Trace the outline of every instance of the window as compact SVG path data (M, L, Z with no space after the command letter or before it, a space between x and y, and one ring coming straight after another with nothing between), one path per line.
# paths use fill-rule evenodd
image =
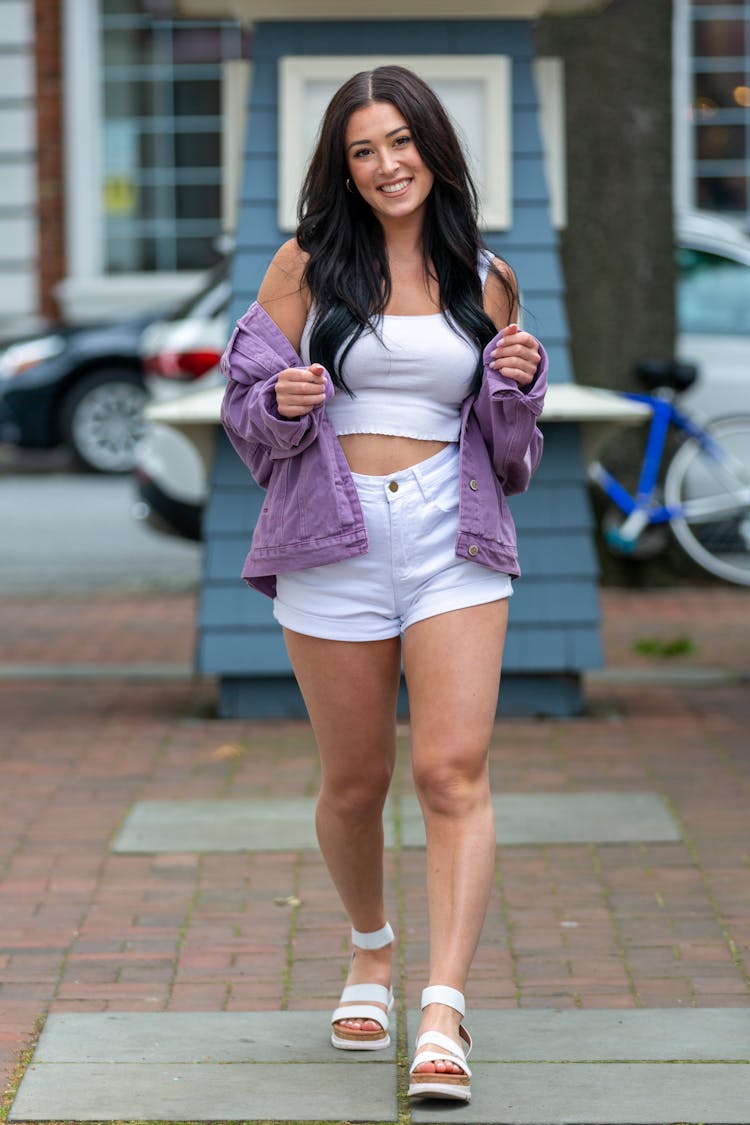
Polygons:
M102 68L102 135L101 150L104 272L111 274L150 271L202 270L214 264L220 255L214 243L221 233L222 187L221 146L221 83L223 62L246 56L246 44L239 24L230 20L175 20L159 17L159 5L138 0L99 0Z
M688 200L690 206L734 216L739 220L750 219L750 0L720 4L697 0L691 0L688 11L687 45L690 57L688 101L692 159Z
M330 99L342 82L360 70L394 62L413 69L433 87L457 125L482 203L483 229L505 229L511 225L511 70L509 57L480 55L350 56L291 56L280 59L279 170L279 227L289 232L296 228L296 203L305 168L321 118Z
M750 336L750 265L698 249L682 247L677 252L678 277L677 296L677 316L680 332L687 333Z

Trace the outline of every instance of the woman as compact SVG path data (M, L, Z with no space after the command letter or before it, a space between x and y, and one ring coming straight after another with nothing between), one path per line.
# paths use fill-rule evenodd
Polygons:
M486 759L495 715L511 578L518 576L515 534L504 494L525 490L542 451L536 424L546 385L546 357L535 339L517 328L517 283L509 266L483 249L478 232L476 196L458 140L439 99L421 79L402 67L388 66L355 75L332 97L303 188L297 235L276 253L252 307L236 327L223 361L228 380L221 417L229 437L267 494L242 576L271 597L316 737L323 771L316 820L319 845L352 924L352 958L340 1005L333 1015L332 1044L339 1049L375 1050L388 1046L392 931L383 914L382 812L394 764L396 704L402 660L409 693L414 781L425 820L430 934L430 976L409 1090L410 1096L470 1099L463 991L487 909L496 844Z

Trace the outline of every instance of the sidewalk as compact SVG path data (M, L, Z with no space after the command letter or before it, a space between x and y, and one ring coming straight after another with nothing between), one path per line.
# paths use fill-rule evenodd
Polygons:
M311 733L304 723L215 722L213 684L189 680L194 615L192 598L174 597L0 600L0 1065L6 1085L41 1018L54 1013L58 1035L72 1034L62 1017L109 1013L278 1013L315 1035L338 998L346 953L346 924L317 850L289 842L293 809L308 809L319 780ZM604 637L609 665L638 675L590 679L587 715L571 721L499 720L491 750L492 788L497 795L607 795L658 800L675 832L662 837L634 823L631 838L499 844L496 887L468 991L474 1029L481 1029L476 1081L498 1058L485 1055L492 1033L481 1012L540 1018L548 1009L576 1014L650 1011L656 1021L670 1018L660 1009L733 1009L741 1021L750 1003L750 690L734 673L750 669L750 591L723 589L644 593L604 592ZM253 802L261 798L280 814L267 828L267 851L203 851L197 831L195 849L112 850L136 802ZM415 1009L426 974L424 851L403 845L387 851L390 916L400 936L397 989L406 1008ZM707 1057L716 1078L746 1082L750 1067L750 1024L714 1025L714 1047L742 1053ZM408 764L408 731L403 727L394 790L395 839L406 830L412 793ZM363 1068L336 1058L348 1077L336 1079L337 1120L360 1120L350 1084ZM222 1060L219 1030L201 1049ZM750 1121L748 1115L702 1116L705 1121ZM153 1115L154 1120L208 1120L205 1116ZM521 1120L501 1116L459 1117L453 1121ZM63 1066L48 1055L35 1068ZM197 816L203 805L178 806ZM403 1084L394 1106L404 1111ZM398 1051L407 1049L402 1023ZM704 1081L697 1062L689 1074Z

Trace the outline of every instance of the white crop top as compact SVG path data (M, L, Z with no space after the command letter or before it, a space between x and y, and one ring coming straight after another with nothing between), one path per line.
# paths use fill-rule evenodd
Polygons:
M366 329L352 347L345 360L342 374L354 397L339 388L326 405L326 413L337 435L371 433L453 442L458 441L460 432L460 407L470 390L479 357L476 344L454 328L443 313L421 315L382 315L375 329ZM312 362L309 349L314 313L311 309L301 337L300 354L305 364ZM484 251L478 263L478 271L484 287L492 255Z

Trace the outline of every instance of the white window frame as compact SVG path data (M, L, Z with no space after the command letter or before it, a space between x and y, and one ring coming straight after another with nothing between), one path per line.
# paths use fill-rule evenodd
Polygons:
M557 231L567 226L567 179L565 101L565 81L564 60L558 57L551 56L534 59L532 66L539 107L539 122L549 202L551 224Z
M690 118L692 62L690 37L689 0L674 0L672 45L673 79L673 195L675 212L695 210L694 144L695 138Z
M250 85L252 80L252 64L244 59L224 61L222 69L222 123L221 146L222 181L222 229L226 236L233 236L237 226L245 156L245 141L248 118L248 102Z
M306 95L310 82L331 82L334 89L358 71L396 62L413 70L430 83L439 84L439 94L461 130L460 115L453 111L450 94L450 82L479 81L484 124L484 136L480 151L469 154L481 186L482 230L501 230L509 228L512 222L511 58L499 55L435 55L401 56L349 55L345 56L286 56L279 60L279 154L278 221L281 231L295 230L297 200L310 152L309 138L319 123L310 119L310 100Z
M63 26L64 42L64 87L66 246L66 257L69 276L76 279L101 274L102 248L101 202L99 189L101 165L100 138L102 113L100 73L101 65L99 44L97 0L64 0Z
M98 0L63 0L65 211L66 278L57 286L56 293L63 315L73 321L89 320L104 316L119 315L163 307L182 300L198 289L207 275L207 271L143 272L108 274L104 271L104 232L101 184L102 180L101 127L103 118L99 10Z

